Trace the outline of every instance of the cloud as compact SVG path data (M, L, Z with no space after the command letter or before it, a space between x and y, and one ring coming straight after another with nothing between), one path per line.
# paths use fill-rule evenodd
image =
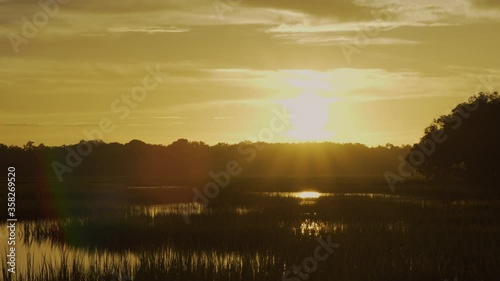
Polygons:
M306 0L308 1L300 0L247 0L243 2L243 6L269 8L280 10L286 10L298 12L313 16L324 17L331 17L342 20L358 20L370 18L369 8L362 5L358 5L355 1L347 0L332 0L328 1L322 0Z
M190 30L186 28L178 28L174 26L170 27L147 27L141 28L125 27L121 27L107 28L108 32L114 32L119 33L128 32L149 33L147 34L158 33L178 33L187 32Z
M482 8L500 8L500 1L496 0L472 0L472 3L476 6Z
M267 28L267 32L274 33L329 33L334 32L338 33L345 32L358 32L366 29L383 31L401 27L437 27L458 25L455 23L445 23L423 22L406 22L402 21L384 22L380 22L373 20L375 21L355 22L336 23L326 24L281 24L276 27Z
M110 0L106 1L94 0L79 1L75 0L71 0L66 4L60 4L64 9L78 11L87 11L101 13L108 13L139 12L173 9L177 9L196 4L193 2L202 2L200 1L187 1L165 0ZM39 8L39 1L35 0L24 0L6 1L4 0L3 7L7 7L11 6L26 10L35 9ZM44 2L50 2L49 0Z
M285 37L286 38L293 42L300 44L318 46L332 46L344 44L358 44L360 39L355 36L314 36L302 36L294 38L293 36ZM369 45L411 45L422 44L419 41L402 39L385 37L378 37L376 38L370 39Z
M422 43L417 40L404 39L382 36L384 31L402 27L421 27L448 26L453 24L437 23L415 23L393 22L383 22L385 23L370 22L348 23L330 24L321 25L299 24L292 25L282 24L276 27L268 28L266 32L270 34L275 38L284 40L291 43L295 43L305 45L323 46L338 45L346 43L357 44L364 32L377 33L377 36L370 37L369 45L412 45Z
M188 26L206 25L277 24L281 22L293 23L308 18L325 18L336 21L349 19L353 20L366 19L371 17L367 8L347 0L326 1L322 0L243 0L241 4L237 5L224 13L224 20L220 20L213 1L199 0L189 0L185 1L175 0L114 0L100 1L96 0L78 1L74 0L65 5L60 5L57 15L52 18L48 27L52 30L77 31L94 31L99 28L112 26L120 23L132 29L140 29L150 26L157 26L159 22L166 24ZM5 25L19 24L23 16L31 18L34 13L41 10L37 0L19 0L1 4L4 12L0 17L0 26Z

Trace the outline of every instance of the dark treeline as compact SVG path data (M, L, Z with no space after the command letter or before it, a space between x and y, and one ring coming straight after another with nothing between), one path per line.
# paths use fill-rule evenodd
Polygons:
M453 178L464 178L476 183L482 182L493 183L498 183L500 176L500 167L499 163L500 157L500 96L497 91L492 93L481 93L458 105L448 114L438 117L424 130L424 135L419 142L413 146L408 158L409 162L415 167L415 171L429 178L438 178L442 179Z
M244 142L237 144L220 143L216 145L210 146L202 142L191 142L185 139L180 139L167 146L147 144L136 139L126 144L114 143L105 143L101 141L82 141L76 145L49 147L28 142L24 147L0 145L0 163L2 167L15 166L19 177L44 177L55 178L59 176L64 179L78 177L115 177L126 178L139 182L150 182L155 180L194 179L207 178L212 170L215 173L227 169L228 164L243 177L325 177L348 176L382 176L385 171L395 169L410 150L410 146L399 147L391 145L370 147L360 144L314 143L256 143Z
M114 143L105 143L99 140L89 141L81 141L77 144L57 147L49 147L28 142L24 147L0 145L0 165L5 168L13 165L18 172L18 177L51 178L59 179L88 177L113 178L125 178L137 183L155 183L208 178L211 172L217 174L221 171L233 171L232 176L251 177L341 177L380 176L390 174L389 180L400 182L410 175L420 174L433 179L467 179L476 182L480 180L491 183L499 181L500 135L498 125L500 121L500 95L496 92L491 93L481 93L458 105L449 114L438 117L425 130L420 142L411 146L395 146L388 144L384 146L370 147L360 144L341 144L329 142L317 143L258 143L244 142L237 144L220 143L216 145L210 146L202 142L191 142L185 139L180 139L167 146L147 144L136 139L126 144Z

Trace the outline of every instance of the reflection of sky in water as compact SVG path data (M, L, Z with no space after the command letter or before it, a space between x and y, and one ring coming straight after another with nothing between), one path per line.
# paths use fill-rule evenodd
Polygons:
M206 207L201 203L196 202L194 203L179 203L173 204L151 205L146 206L142 205L135 206L130 209L132 215L144 215L148 216L152 218L159 215L186 215L207 214L211 214L211 209ZM233 208L226 210L241 215L242 215L258 211L258 208L251 208L244 206L240 206Z
M302 199L315 199L320 197L321 195L321 193L312 191L304 191L302 192L298 192L295 196Z
M295 198L300 199L299 204L302 205L311 205L316 203L318 198L327 197L356 197L373 199L388 200L395 202L407 204L415 204L424 207L428 207L442 204L442 200L437 198L417 197L393 194L375 193L333 193L311 192L307 191L305 192L254 192L250 194L267 197ZM486 203L481 200L447 200L453 205L469 206L474 205L483 205ZM500 203L500 200L490 201L488 202L496 202Z
M249 208L245 206L241 206L234 209L234 212L239 215L249 214L249 213L258 211L258 208Z
M399 195L392 194L374 193L330 193L310 191L303 191L301 192L254 192L253 194L269 197L279 197L307 199L314 199L322 197L335 197L333 196L339 197L344 196L353 197L357 197L380 198L407 198ZM413 196L412 199L416 199Z
M129 189L180 189L187 188L189 187L181 186L130 186Z
M344 223L310 219L305 219L295 224L297 225L291 228L291 229L294 234L312 237L318 237L327 234L333 234L346 233L352 228L356 229L361 230L366 227L385 228L390 232L394 232L405 233L408 231L408 226L403 222L394 222L383 225L379 224L369 226L367 225L364 226L359 224L350 224Z
M306 236L315 237L323 235L326 233L330 234L341 233L346 232L348 228L347 224L335 222L328 222L320 220L309 219L305 219L298 223L297 226L292 227L292 231L294 234L298 234Z
M345 223L311 219L306 219L299 221L296 225L291 228L292 233L297 235L301 235L311 237L318 237L327 234L334 234L347 233L351 229L356 229L361 230L364 228L368 228L372 227L379 228L384 228L388 230L386 231L393 232L406 233L408 230L408 226L403 222L392 222L384 225L380 224L365 225L361 224L349 224ZM283 225L281 223L280 227Z
M41 242L24 243L21 231L18 231L18 237L16 245L16 268L19 273L26 273L27 267L36 272L40 269L44 262L57 269L61 265L61 261L65 256L70 263L75 259L81 263L82 267L87 269L96 264L103 265L123 265L127 264L132 267L138 265L140 258L140 253L129 251L123 251L119 253L104 251L92 251L88 249L71 247L66 245L55 244L48 240ZM168 246L161 246L162 250L158 250L141 254L153 254L155 259L163 257L166 262L165 267L180 266L187 271L192 270L192 268L203 268L210 264L215 266L215 270L228 267L239 268L243 267L243 263L250 264L251 267L258 271L259 264L267 262L270 260L278 260L275 256L268 253L256 253L243 255L237 252L216 250L194 251L180 251ZM0 253L6 253L8 245L6 239L7 229L5 224L0 224L2 230L0 233ZM24 229L24 223L17 223L18 230ZM29 225L34 228L34 223ZM5 261L5 257L0 260ZM182 260L181 264L177 263Z
M116 254L105 251L91 251L81 248L75 248L64 245L54 243L48 239L41 242L25 242L21 231L24 227L23 223L17 223L16 256L16 265L17 271L21 273L25 272L27 268L34 269L40 268L44 261L48 264L56 268L60 266L63 257L67 257L70 262L75 258L80 262L83 267L88 268L95 263L102 264L106 262L110 263L119 261L133 263L137 261L137 257L129 251L124 251L120 254ZM0 250L2 253L6 252L8 247L2 235ZM0 225L3 230L6 225Z
M139 258L137 253L130 251L123 251L119 253L104 251L93 251L83 248L76 248L64 245L56 245L48 239L41 242L24 243L23 238L23 232L35 227L35 223L26 223L18 222L17 227L17 237L16 258L18 270L25 271L28 267L28 255L32 260L32 269L36 271L44 261L54 267L58 267L64 255L70 260L76 257L83 267L88 267L97 263L120 264L128 263L133 266L138 264ZM216 264L216 269L231 267L241 268L244 262L250 262L255 269L263 261L277 258L267 253L257 253L243 256L239 253L221 250L193 251L183 252L170 247L166 247L160 252L154 253L155 257L164 257L168 263L182 261L183 267L204 267L210 264ZM344 233L368 231L372 228L384 229L388 232L397 233L406 233L410 231L409 226L402 221L396 221L382 224L375 222L353 223L345 223L341 221L327 221L314 218L316 212L302 214L308 218L298 219L291 225L281 221L277 227L289 229L295 235L311 237L320 237L326 234L340 234ZM260 193L260 195L267 196L291 197L299 199L298 204L314 204L320 198L326 196L355 196L388 199L406 203L411 202L423 205L442 204L442 200L425 198L412 198L389 194L371 194L349 193L338 194L330 193L301 193L297 192L281 193L275 192L273 193ZM153 217L162 214L172 214L176 215L189 214L208 214L212 211L199 203L181 203L172 204L145 206L135 206L130 208L132 215L145 215ZM0 227L0 253L6 253L8 248L7 240L8 230L4 222ZM228 211L241 215L260 210L256 207L238 206ZM473 200L446 200L453 205L483 205L485 201ZM57 224L58 222L48 220L40 223ZM0 260L5 261L5 255Z
M209 213L209 210L202 204L197 202L195 203L181 203L173 204L151 205L147 206L143 205L136 206L131 208L132 215L145 215L149 216L153 218L158 215L165 215L169 214L180 215L187 215L196 214Z

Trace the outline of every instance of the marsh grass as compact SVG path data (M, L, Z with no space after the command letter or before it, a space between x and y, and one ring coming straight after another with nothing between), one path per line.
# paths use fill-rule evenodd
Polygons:
M500 276L500 200L491 194L487 200L482 193L472 197L470 191L457 192L447 197L446 191L438 192L425 189L424 196L416 196L413 189L398 196L357 196L337 195L315 199L311 202L297 198L267 197L235 188L222 193L210 203L206 212L191 215L191 224L186 224L180 214L157 214L153 216L126 206L98 213L50 220L44 219L23 222L21 236L24 243L52 243L63 253L57 262L34 254L28 258L30 266L19 271L16 280L52 281L67 280L124 280L127 276L132 280L218 280L280 280L284 271L302 263L305 258L311 256L318 243L315 238L331 235L333 240L341 245L328 260L320 264L317 271L311 274L309 280L357 280L388 281L451 280L456 277L460 280L497 280ZM3 260L3 280L13 280L7 273ZM245 209L249 212L237 213L236 209ZM95 257L90 263L88 256ZM133 253L131 257L123 253Z

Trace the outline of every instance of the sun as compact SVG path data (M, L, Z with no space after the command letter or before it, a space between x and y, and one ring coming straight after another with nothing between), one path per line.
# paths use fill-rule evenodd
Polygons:
M292 128L286 132L287 136L295 140L306 141L321 141L331 139L334 134L326 129L326 127L329 121L329 112L330 104L336 101L336 99L328 98L310 93L304 93L297 97L282 100L281 102L286 108L289 113L293 115L292 124Z

